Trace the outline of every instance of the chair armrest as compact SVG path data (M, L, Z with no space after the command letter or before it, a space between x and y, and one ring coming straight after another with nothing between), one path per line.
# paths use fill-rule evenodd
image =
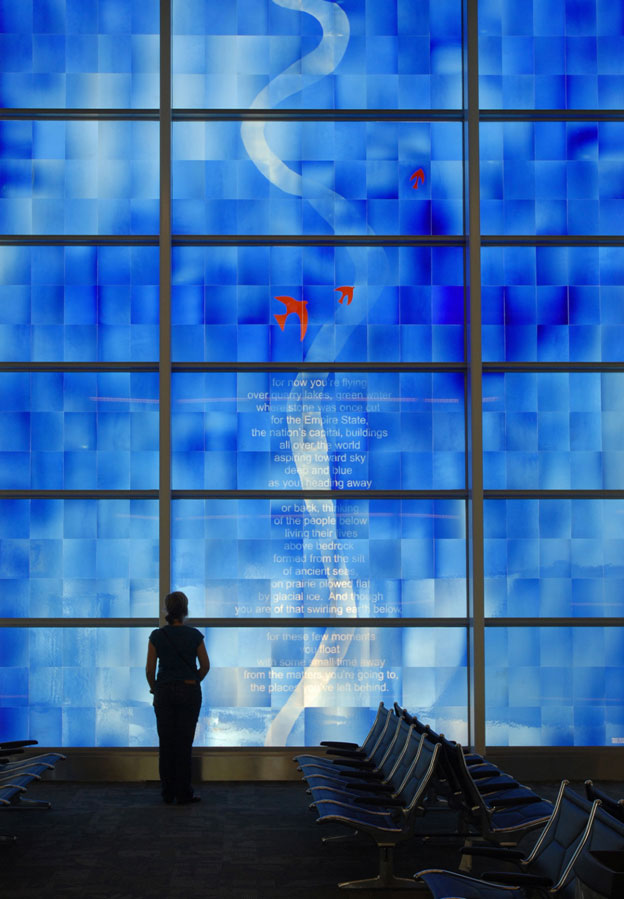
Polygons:
M38 740L21 740L19 741L6 741L0 742L0 750L19 749L25 746L38 745Z
M23 749L5 750L0 749L0 760L3 764L7 764L9 759L8 758L4 758L5 756L9 757L14 755L23 754L24 750Z
M348 776L350 778L358 778L367 783L377 783L381 782L382 774L375 769L366 769L360 770L352 768L350 770L342 772L344 776Z
M334 748L328 748L325 754L333 756L351 758L365 758L365 753L359 749L357 750Z
M519 782L512 780L499 784L481 784L478 779L475 783L481 793L487 798L488 793L517 788L521 786Z
M537 887L552 887L553 883L551 879L547 877L525 873L505 872L485 872L482 876L483 879L493 883L498 883L502 885L530 886Z
M524 854L520 849L500 847L474 846L476 847L462 847L461 854L482 857L488 857L505 860L519 860L524 858Z
M332 741L321 741L320 745L325 747L329 747L337 749L352 750L360 750L360 746L358 744L350 742Z
M337 765L344 765L348 767L363 768L372 770L375 766L373 762L365 759L353 759L342 758L338 759L333 759L332 762Z
M378 792L391 792L393 787L381 781L347 781L346 786L349 788L365 791Z
M493 798L490 807L495 810L502 808L512 807L520 805L527 805L543 801L539 796L535 795L536 796L516 797L507 797ZM484 797L486 800L488 797Z
M388 808L394 807L403 808L404 804L401 800L390 797L376 797L373 796L369 797L354 797L353 802L358 805L383 807Z

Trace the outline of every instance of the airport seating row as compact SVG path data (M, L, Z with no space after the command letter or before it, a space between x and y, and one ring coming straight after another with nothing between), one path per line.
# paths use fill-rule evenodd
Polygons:
M8 741L0 742L0 808L51 808L51 803L45 800L28 798L24 795L32 784L40 781L46 772L52 770L59 761L64 760L65 756L59 753L50 752L37 755L24 756L24 749L37 744L37 740L25 740L23 741ZM5 843L15 841L14 835L0 835L0 842Z
M584 799L563 780L554 807L534 792L475 753L433 731L431 727L395 704L393 711L380 704L373 725L361 744L324 741L325 755L302 754L295 759L307 785L318 824L339 824L373 839L379 852L379 872L375 877L339 884L344 888L410 889L435 899L533 899L550 896L573 899L581 882L598 897L624 897L624 856L624 801L615 801L588 780ZM425 869L408 878L394 874L394 851L398 844L414 836L431 838L425 815L429 809L446 809L454 814L454 827L443 834L461 840L464 859L492 861L496 869L477 876L439 869ZM538 829L542 830L532 850L526 854L516 846L527 834ZM325 842L341 837L325 837Z

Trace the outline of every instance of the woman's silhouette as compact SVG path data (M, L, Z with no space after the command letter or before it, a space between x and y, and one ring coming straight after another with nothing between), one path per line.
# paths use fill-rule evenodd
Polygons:
M209 671L210 664L201 631L183 624L188 614L188 599L182 591L169 593L165 600L167 625L153 631L149 638L146 668L146 676L153 696L160 745L159 769L163 802L185 804L200 801L200 797L194 795L191 783L191 763L192 745L202 699L200 683ZM160 664L156 675L156 661Z

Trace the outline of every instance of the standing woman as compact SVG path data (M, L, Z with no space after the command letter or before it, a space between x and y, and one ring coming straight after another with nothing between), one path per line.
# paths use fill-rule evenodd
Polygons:
M169 593L165 600L167 625L153 631L149 638L146 668L146 676L153 696L160 745L159 769L163 802L185 804L200 801L200 797L194 795L191 783L191 763L192 745L202 699L200 683L209 671L210 664L201 632L183 623L188 613L188 598L182 591ZM159 662L156 676L156 660Z

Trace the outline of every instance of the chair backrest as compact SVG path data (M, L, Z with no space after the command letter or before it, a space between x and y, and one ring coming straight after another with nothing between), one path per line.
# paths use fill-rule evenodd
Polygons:
M405 721L392 716L388 729L393 735L383 755L376 765L377 769L381 772L385 780L390 780L393 771L402 755L404 747L406 746L410 730L410 728Z
M400 755L390 775L389 779L392 785L395 794L399 794L405 781L409 771L413 764L420 747L421 737L412 725L408 729L407 739L404 744Z
M361 744L361 749L368 755L373 751L385 726L392 715L391 711L385 707L383 702L380 702L375 718L368 733Z
M463 805L469 808L478 807L485 810L485 805L482 795L476 785L467 767L461 744L439 737L438 741L441 752L441 767L448 782L450 791L461 797Z
M394 747L397 739L400 737L401 728L406 726L402 720L397 718L388 710L388 716L386 724L374 749L368 757L374 764L376 768L381 768L385 760Z
M435 769L438 756L441 747L433 743L422 733L420 740L418 751L407 773L399 795L405 804L402 815L407 816L412 814L425 795Z
M624 872L622 863L624 854L624 823L620 822L600 807L600 801L596 800L593 805L586 837L573 865L573 873L583 884L591 890L593 895L607 899L622 895L622 883Z
M624 823L624 799L617 800L607 794L601 789L595 786L591 780L587 780L585 783L586 796L591 803L597 799L601 801L601 806L604 811L611 815L619 821Z
M561 784L552 815L529 856L522 863L531 874L548 877L553 883L552 892L559 896L572 899L574 895L574 884L571 870L589 821L592 805L583 797L569 788L568 782L564 780Z

